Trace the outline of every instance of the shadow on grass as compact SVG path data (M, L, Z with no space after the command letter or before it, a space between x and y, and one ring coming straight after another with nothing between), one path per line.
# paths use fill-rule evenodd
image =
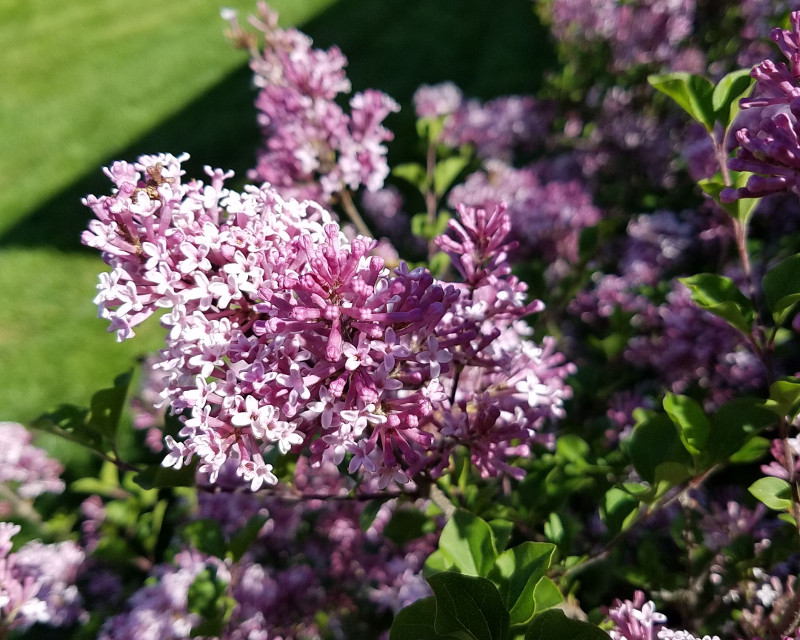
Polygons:
M512 93L531 94L539 87L544 71L556 62L546 31L536 19L530 0L372 0L342 0L301 27L313 38L317 47L339 46L349 59L348 74L355 90L377 87L400 101L402 111L387 123L398 135L389 152L393 163L415 156L412 94L420 84L453 80L467 96L485 99ZM235 71L216 86L131 145L110 155L101 165L117 159L131 160L143 153L190 152L191 160L185 165L187 176L201 178L203 164L235 170L239 181L253 164L259 139L250 71L246 66ZM43 204L0 237L0 247L49 247L63 251L83 251L79 238L91 215L79 202L88 193L109 194L110 184L98 167Z

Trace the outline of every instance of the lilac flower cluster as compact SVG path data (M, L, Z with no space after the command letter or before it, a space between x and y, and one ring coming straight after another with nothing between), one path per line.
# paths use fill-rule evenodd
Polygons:
M551 125L553 117L552 106L529 96L504 96L484 103L475 99L465 100L460 89L450 81L436 85L423 85L415 92L414 99L416 113L419 118L443 118L443 129L439 138L440 142L454 148L471 145L481 159L493 158L510 161L514 153L530 151L540 147Z
M11 630L24 630L37 623L53 626L65 626L73 624L83 616L83 603L75 583L84 560L84 553L75 543L69 542L47 545L37 541L29 542L13 553L12 539L20 530L20 526L6 522L0 522L0 633L4 638Z
M742 110L734 123L738 145L736 157L729 160L728 166L735 171L746 171L756 174L749 178L745 187L725 189L721 195L723 201L730 202L742 198L749 198L790 191L800 193L800 130L797 120L800 115L800 58L800 10L791 14L791 30L774 29L769 35L789 61L789 66L782 62L776 63L766 60L752 69L751 76L757 80L752 96L741 101Z
M498 160L490 160L485 163L485 169L471 174L464 183L455 187L449 195L450 204L455 207L457 203L489 209L505 202L511 221L512 235L520 244L521 255L536 256L550 264L559 260L574 262L578 260L578 241L582 230L599 222L602 213L592 204L592 198L579 180L543 182L535 166L519 169L515 169Z
M223 14L230 22L232 36L237 40L251 43L251 65L260 91L256 102L265 145L259 150L257 166L249 174L250 180L269 183L284 197L309 198L326 204L345 189L354 191L363 185L370 190L380 189L388 173L385 142L392 139L392 133L381 124L388 115L399 110L397 103L381 91L371 90L354 94L349 103L351 113L347 113L335 102L338 95L350 92L351 87L344 70L347 60L336 46L326 51L313 48L311 38L297 30L277 28L277 15L262 1L259 5L259 17L251 17L251 24L263 34L263 50L259 51L238 24L235 12L227 11Z
M390 272L379 257L369 255L376 242L360 236L348 242L327 211L315 203L284 200L268 186L236 194L222 186L229 174L207 169L212 184L181 181L180 159L165 155L141 157L138 163L116 162L106 172L116 185L115 195L84 200L97 216L83 236L84 244L100 249L113 272L101 275L96 302L120 341L132 336L134 327L159 309L168 309L161 322L171 330L156 367L165 373L162 399L184 415L180 442L168 437L165 464L179 468L196 456L213 481L226 459L237 459L239 473L254 489L277 481L265 456L297 450L309 443L313 462L349 460L348 470L379 478L381 488L426 470L437 475L448 463L449 451L459 443L471 447L474 461L486 475L506 470L508 457L522 455L545 422L562 414L563 401L570 393L563 379L572 369L547 339L542 347L523 338L530 331L518 320L542 308L540 302L525 302L527 286L511 275L507 259L509 219L501 206L492 211L459 207L460 220L450 221L451 234L436 240L465 280L458 284L439 283L424 269L409 270L404 263Z
M34 498L46 492L59 494L65 487L59 476L62 470L61 464L48 456L45 451L31 444L32 434L22 424L10 422L0 422L0 484L8 485L13 493L24 499ZM13 509L11 504L0 498L0 516L8 516Z
M616 69L621 70L637 65L669 62L676 58L681 47L692 33L696 6L695 0L639 0L635 2L620 2L616 0L593 0L589 3L576 0L553 0L549 6L549 20L552 32L557 39L573 46L583 46L585 42L607 41L611 48L611 58Z
M332 463L312 468L306 459L300 459L295 471L293 496L284 497L238 492L242 482L230 474L232 466L228 464L216 486L224 491L199 494L198 518L211 518L220 524L226 536L234 535L253 515L263 515L266 521L253 545L239 561L223 560L186 549L177 554L172 562L157 566L150 573L157 581L138 590L130 599L124 612L107 621L100 638L187 638L200 617L190 612L187 594L189 587L205 569L212 569L235 605L220 637L226 640L257 637L290 639L320 636L319 612L324 610L327 627L335 629L352 623L347 612L364 611L367 606L382 612L396 611L431 592L419 574L425 558L434 550L437 534L430 533L399 546L384 538L384 529L398 507L397 501L385 502L368 528L360 526L366 502L318 499L319 493L342 498L355 482L341 475ZM310 518L316 523L309 531L307 524Z

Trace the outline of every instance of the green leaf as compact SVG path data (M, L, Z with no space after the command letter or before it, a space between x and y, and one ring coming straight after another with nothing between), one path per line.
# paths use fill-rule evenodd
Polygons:
M399 611L395 617L390 630L389 640L448 640L449 636L444 636L437 633L435 629L436 605L436 598L431 596L415 602Z
M433 591L436 603L435 631L441 635L452 636L461 640L504 640L509 626L509 615L495 586L487 579L475 576L469 576L451 572L442 572L426 578Z
M445 557L462 573L473 576L485 577L494 564L497 557L493 534L491 528L485 521L466 511L458 510L445 526L440 537L439 549Z
M718 206L724 210L732 217L745 226L756 207L760 202L760 198L745 198L739 199L731 203L723 203L720 199L720 192L727 187L722 181L721 176L718 172L715 177L711 179L703 179L698 181L698 185L713 199ZM744 187L752 174L748 172L734 172L730 172L732 180L732 187L737 188Z
M235 534L230 538L228 545L229 554L234 562L238 562L257 538L259 533L266 522L267 518L261 515L256 514L250 518L244 526L237 530Z
M686 278L680 278L681 282L689 288L693 302L702 308L717 316L722 318L745 335L750 335L754 313L752 303L738 288L730 278L709 273L703 273Z
M421 165L417 163L403 163L392 168L392 174L407 181L422 191L426 190L427 174L425 168Z
M580 467L588 466L587 459L590 453L590 448L586 441L574 434L566 434L558 438L556 442L556 455Z
M791 486L787 481L780 478L772 477L764 477L753 483L748 489L751 494L771 509L778 511L790 510L792 503Z
M510 621L512 625L527 623L533 616L535 612L534 590L550 565L556 548L553 544L545 543L525 542L506 551L498 557L488 576L497 586L506 608L510 613Z
M738 111L738 101L748 93L753 82L749 69L740 69L727 74L719 81L714 89L712 97L712 103L715 119L727 128Z
M627 451L636 470L642 478L655 487L656 483L656 469L665 462L674 462L689 468L692 464L692 459L682 444L674 425L667 415L641 409L637 409L634 413L637 422L630 437L625 444ZM658 480L665 479L662 473Z
M629 492L616 487L613 487L605 493L601 507L600 512L602 520L608 529L611 535L615 535L624 529L629 522L638 514L639 500L632 496Z
M795 419L800 411L800 379L792 377L784 377L773 383L770 387L769 400L765 403L765 407L772 411L780 417L786 417L791 423Z
M711 82L706 78L681 72L648 76L648 81L653 87L671 98L695 120L703 125L709 131L713 131L715 118L713 99L714 88Z
M164 467L159 464L152 464L135 474L133 479L135 483L144 489L162 488L195 487L197 460L193 460L190 464L177 469L170 467Z
M750 439L762 430L776 422L775 415L763 406L760 400L756 398L743 397L732 400L721 407L711 416L711 430L705 451L707 464L713 464L725 462L737 452L743 448Z
M569 618L562 611L551 609L535 616L525 635L525 640L609 640L609 635L591 623Z
M663 400L663 407L678 430L679 436L685 448L693 455L699 455L705 446L710 432L710 422L699 404L687 396L673 394L668 392Z
M114 441L132 376L132 370L115 377L113 388L103 389L95 393L91 400L88 424L97 428L110 442Z
M549 578L544 576L537 584L534 590L534 598L535 614L538 614L557 605L562 603L564 600L563 596L555 583Z
M183 530L183 536L190 544L202 552L223 559L225 558L227 547L221 526L216 520L208 519L196 520L186 525Z
M762 285L768 307L773 314L776 324L780 325L785 321L792 308L800 299L800 254L795 254L783 260L767 272L762 280Z
M399 545L403 545L410 541L420 537L431 530L432 526L431 520L423 513L420 510L413 507L409 507L396 510L393 514L391 518L384 528L383 535L392 541Z
M488 523L492 531L495 543L495 547L498 552L505 549L511 536L513 528L513 523L509 520L497 518L490 521Z
M439 550L436 550L428 556L423 567L423 575L426 577L442 571L452 571L455 567L452 561Z
M359 517L359 521L361 530L365 531L370 528L376 517L380 509L386 502L389 498L378 499L370 500L364 507Z
M441 197L449 188L458 176L466 167L469 161L468 158L460 156L454 156L442 160L436 163L434 171L434 190L437 196Z
M754 462L762 458L770 448L771 444L771 440L758 436L754 436L747 441L742 447L729 457L729 462L736 464L745 464Z

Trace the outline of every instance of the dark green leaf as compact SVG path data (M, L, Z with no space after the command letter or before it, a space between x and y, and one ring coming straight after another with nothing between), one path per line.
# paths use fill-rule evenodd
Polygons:
M686 396L673 394L668 392L665 397L663 403L664 408L678 430L679 436L685 448L693 455L699 455L705 446L710 432L710 423L701 406L693 400Z
M738 288L730 278L709 273L705 273L686 278L681 278L680 281L689 288L692 300L697 305L715 315L724 319L731 325L747 335L751 332L754 312L751 302Z
M609 635L591 623L569 618L561 611L552 609L535 616L526 633L525 640L609 640Z
M431 522L429 518L419 510L413 507L406 507L395 511L389 521L384 528L383 535L397 544L402 545L415 539L420 537L430 530L431 526Z
M762 284L767 304L775 319L776 324L782 324L791 309L800 299L800 254L796 254L785 259L768 271L762 280Z
M113 387L96 392L91 399L90 412L88 424L97 428L110 443L114 441L132 376L132 371L128 371L115 379Z
M513 524L511 521L503 519L494 519L488 522L488 523L493 533L495 543L495 547L498 552L505 549L511 536L513 528Z
M228 546L229 552L234 562L238 562L247 551L256 539L267 518L261 515L256 514L249 519L247 523L234 534L230 539Z
M488 579L449 572L441 572L427 578L436 598L436 609L435 630L439 634L465 640L504 640L509 626L509 615L495 586Z
M628 492L616 487L613 487L605 493L601 507L601 517L608 530L611 535L615 535L621 531L625 526L635 515L638 511L639 505L639 500L634 497Z
M758 436L754 436L747 441L742 447L729 457L729 462L739 464L745 464L757 461L763 457L769 449L771 444L771 440Z
M654 88L670 97L696 121L703 125L708 131L712 131L714 127L714 115L713 97L714 87L708 79L683 72L677 72L668 74L648 76L648 81Z
M210 519L194 520L183 528L183 537L194 547L204 553L223 559L225 558L227 547L220 524L215 520Z
M674 462L689 468L692 464L692 460L689 454L683 446L674 425L667 415L641 409L634 412L634 416L637 420L632 435L626 442L626 449L636 470L642 478L654 486L656 482L656 469L665 462Z
M761 430L775 423L776 419L775 415L763 406L760 400L754 398L742 397L729 402L718 409L711 417L711 430L705 452L707 463L712 464L724 462L743 447L753 436L758 434Z
M386 502L389 498L378 499L370 500L364 507L359 517L360 527L363 532L370 528L376 517L380 509Z
M159 464L150 465L134 476L134 482L141 487L145 489L160 488L195 487L197 461L193 460L190 464L177 469L170 467L164 467Z
M437 633L435 629L436 599L432 596L417 601L399 611L395 617L390 631L389 640L448 640L449 636L444 636Z

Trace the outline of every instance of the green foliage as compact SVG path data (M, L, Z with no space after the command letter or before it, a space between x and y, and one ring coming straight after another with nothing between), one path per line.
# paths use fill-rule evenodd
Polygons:
M791 509L792 501L791 485L785 479L774 477L764 477L753 483L748 489L751 494L771 509L778 511L785 511Z
M654 88L670 97L696 121L701 124L709 131L713 130L715 119L714 97L715 89L711 82L706 78L682 72L649 76L648 81ZM718 101L722 107L723 99L719 97Z
M220 579L214 567L206 567L196 577L190 586L187 595L189 612L200 615L203 621L191 629L191 637L212 636L220 636L236 604L235 600L230 596L226 594L227 583Z
M732 326L746 335L750 334L755 313L751 302L738 288L730 278L710 273L704 273L679 280L690 289L692 301L703 309L725 320Z
M569 618L561 611L552 610L536 616L525 634L525 640L608 640L609 635L591 623Z
M797 302L800 301L800 254L796 254L785 259L767 272L762 280L762 286L768 307L772 313L776 325L781 325L790 315Z
M427 578L436 599L435 631L442 635L465 640L504 640L509 626L509 614L497 589L490 581L484 578L451 572L441 572Z

